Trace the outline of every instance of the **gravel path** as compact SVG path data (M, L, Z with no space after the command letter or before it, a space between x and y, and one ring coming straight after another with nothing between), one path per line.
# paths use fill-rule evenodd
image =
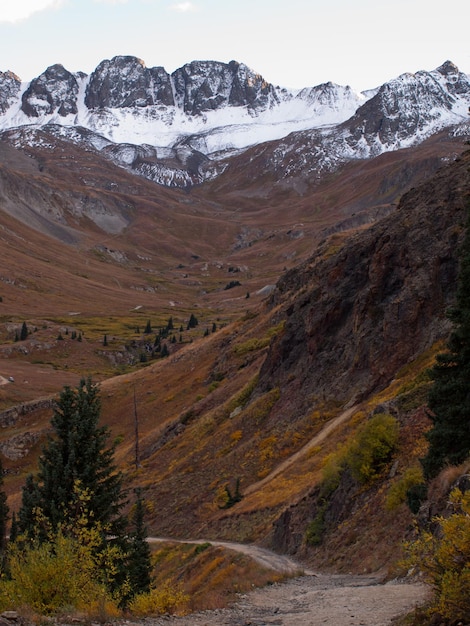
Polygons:
M265 625L288 626L390 626L393 618L408 613L415 607L426 602L430 588L418 582L390 582L382 585L380 578L372 576L336 575L322 574L304 570L304 575L242 595L232 608L196 613L183 617L165 617L145 620L146 626L259 626ZM288 557L276 554L257 546L213 541L211 545L218 545L247 554L265 566L282 572L293 573L301 571L302 567ZM164 541L156 538L148 538L150 542ZM190 541L190 543L201 543L202 541Z
M426 586L418 583L395 583L379 584L377 580L371 577L337 576L323 575L325 576L305 576L256 590L240 597L239 601L232 608L198 613L183 617L166 617L145 621L148 626L259 626L265 625L288 626L390 626L392 619L408 612L425 601L429 591Z

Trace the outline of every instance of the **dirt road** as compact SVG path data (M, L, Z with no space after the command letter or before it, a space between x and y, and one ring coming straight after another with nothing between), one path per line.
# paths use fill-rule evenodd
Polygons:
M265 626L269 625L284 626L390 626L392 619L409 612L416 606L424 603L429 593L429 587L416 582L390 582L383 585L378 577L322 574L305 570L304 575L242 595L237 603L232 608L201 612L184 617L168 617L146 620L146 626ZM257 546L213 541L211 545L218 545L247 554L265 566L278 571L292 573L301 571L302 567L287 556L275 554ZM151 542L164 541L152 537Z
M428 588L418 583L394 583L380 584L372 577L334 576L324 576L305 576L256 590L240 597L236 605L231 608L192 614L185 617L166 617L146 621L147 626L260 626L264 625L289 626L390 626L392 619L410 611L416 606L424 602L428 593Z

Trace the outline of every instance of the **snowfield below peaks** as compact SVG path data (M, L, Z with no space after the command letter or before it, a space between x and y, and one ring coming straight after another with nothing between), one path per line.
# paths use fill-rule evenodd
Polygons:
M60 137L99 151L118 164L163 185L187 187L218 176L226 169L232 156L254 146L269 143L270 167L281 178L317 176L351 159L367 159L382 153L414 145L446 127L467 123L470 100L470 80L449 61L433 71L402 75L378 88L357 95L351 88L330 83L294 91L272 85L246 66L236 62L194 61L169 74L161 67L149 68L137 57L119 56L101 63L90 76L80 73L72 74L60 65L54 65L28 84L22 84L12 72L0 73L0 131L23 128L42 129L51 137ZM48 140L38 133L23 133L16 144Z

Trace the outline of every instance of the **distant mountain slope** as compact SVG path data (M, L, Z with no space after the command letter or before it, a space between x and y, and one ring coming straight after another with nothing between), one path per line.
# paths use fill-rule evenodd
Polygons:
M192 61L169 75L163 67L147 68L142 60L129 56L118 56L101 62L91 75L72 74L59 64L50 67L26 86L11 72L0 73L0 129L6 130L22 126L49 127L50 131L76 142L91 142L116 163L158 183L169 186L189 187L217 177L228 167L231 156L250 147L272 142L268 149L270 156L265 161L267 167L281 179L292 180L299 176L315 178L349 160L370 158L384 152L414 145L446 127L465 125L459 132L468 134L468 110L470 103L470 83L468 77L449 61L434 71L403 75L374 90L357 95L349 88L330 83L294 91L272 85L244 64L236 62ZM69 129L81 127L88 130L73 133Z

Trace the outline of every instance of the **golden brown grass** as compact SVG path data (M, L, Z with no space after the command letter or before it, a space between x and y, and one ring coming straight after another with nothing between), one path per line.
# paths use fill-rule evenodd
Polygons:
M225 607L235 600L238 593L245 592L253 588L282 580L284 576L262 567L248 557L210 544L178 544L166 543L154 549L153 556L155 564L155 587L167 585L184 590L188 597L187 607L192 611L220 608Z

